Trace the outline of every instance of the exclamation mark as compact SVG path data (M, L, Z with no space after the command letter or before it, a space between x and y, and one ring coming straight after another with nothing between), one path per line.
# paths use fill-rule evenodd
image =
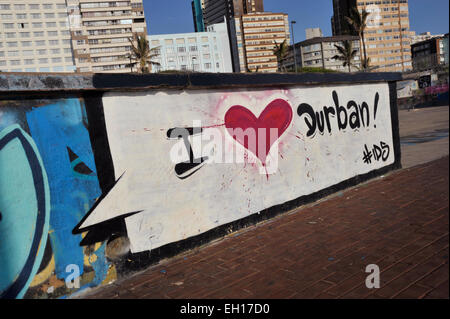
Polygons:
M375 120L376 120L377 111L379 99L379 93L377 92L375 96L374 109L374 128L376 128Z

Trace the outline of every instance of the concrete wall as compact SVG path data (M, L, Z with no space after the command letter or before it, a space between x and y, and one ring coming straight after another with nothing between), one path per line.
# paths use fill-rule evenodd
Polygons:
M395 81L400 79L396 73L377 74L227 75L200 74L156 75L80 75L76 76L1 74L0 83L0 297L5 298L51 298L66 297L126 276L161 259L202 244L236 230L400 167L400 158ZM236 131L238 127L255 133L256 144Z

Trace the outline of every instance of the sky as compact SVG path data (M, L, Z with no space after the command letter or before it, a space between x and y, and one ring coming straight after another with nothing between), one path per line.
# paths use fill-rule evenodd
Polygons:
M294 38L296 43L305 39L305 29L317 27L321 28L324 36L332 36L330 20L333 12L332 4L332 0L264 0L264 11L288 13L290 21L295 20L294 31ZM144 4L145 16L147 21L148 33L151 35L158 34L194 32L191 4L191 0L143 0ZM409 0L410 20L410 29L418 34L424 32L428 31L434 34L441 34L449 32L449 0Z

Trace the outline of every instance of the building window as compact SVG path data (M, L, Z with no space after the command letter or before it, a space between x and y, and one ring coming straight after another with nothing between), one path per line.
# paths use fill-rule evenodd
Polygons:
M8 51L8 56L13 57L17 56L19 53L18 51Z
M14 4L14 9L17 10L24 11L25 9L25 4Z

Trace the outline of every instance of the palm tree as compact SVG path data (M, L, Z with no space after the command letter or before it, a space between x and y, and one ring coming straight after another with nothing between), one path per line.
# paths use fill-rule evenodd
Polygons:
M370 13L363 9L361 14L356 7L353 7L350 12L350 17L345 17L350 26L351 26L361 39L363 47L363 51L364 57L363 55L362 65L363 69L367 69L369 60L368 60L367 56L364 33L367 26L367 19Z
M280 72L281 70L281 63L285 58L288 52L288 46L286 38L282 43L278 44L275 41L275 47L273 50L273 52L277 59L278 69Z
M332 57L332 59L343 61L343 67L348 66L349 72L351 72L351 70L352 62L358 51L359 50L353 49L352 41L346 40L344 41L343 42L343 46L340 46L335 44L336 49L338 50L339 54Z
M150 49L148 40L146 38L145 34L134 33L133 38L129 40L131 44L130 62L130 66L137 65L138 72L143 73L147 73L151 72L152 65L160 65L159 63L152 60L152 59L160 54L156 52L160 49L158 47Z

